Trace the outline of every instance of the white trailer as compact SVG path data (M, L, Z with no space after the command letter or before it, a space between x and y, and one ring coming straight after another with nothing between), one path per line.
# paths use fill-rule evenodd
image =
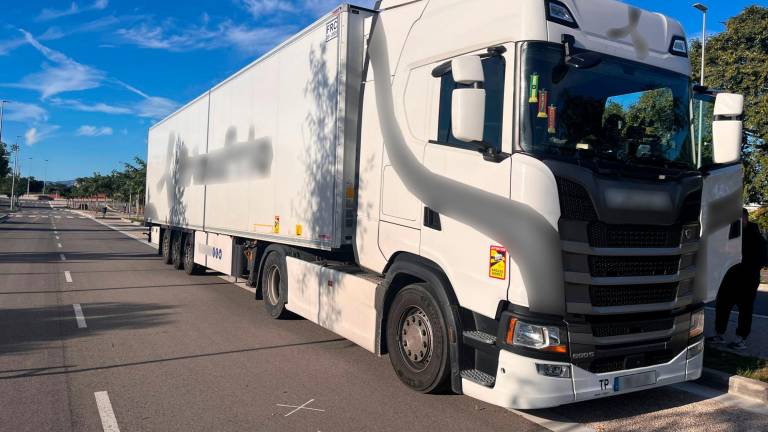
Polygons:
M345 4L154 126L149 131L146 222L165 262L193 274L206 268L246 278L275 319L291 311L345 337L376 354L388 354L400 380L416 391L431 392L445 387L507 408L542 408L699 378L702 366L703 304L714 296L726 271L740 260L740 217L742 169L739 161L742 97L725 93L693 101L690 71L685 35L677 21L611 0L443 0L384 0L373 11ZM700 140L691 104L713 102L712 140Z

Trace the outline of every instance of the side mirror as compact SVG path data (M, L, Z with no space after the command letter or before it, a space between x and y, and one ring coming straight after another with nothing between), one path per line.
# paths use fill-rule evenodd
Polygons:
M725 93L717 94L714 109L714 119L712 127L713 151L713 159L716 164L721 164L732 163L738 161L741 155L742 135L742 121L739 119L743 112L743 105L744 99L742 95Z
M454 137L462 141L469 142L482 141L484 133L485 111L485 90L480 88L485 79L481 60L479 56L462 56L451 61L451 68L454 81L460 84L473 85L473 88L460 88L452 91L452 133Z

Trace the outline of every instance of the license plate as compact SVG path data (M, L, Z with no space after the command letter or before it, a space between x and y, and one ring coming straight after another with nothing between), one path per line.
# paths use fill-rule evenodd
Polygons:
M636 388L655 384L657 382L656 371L650 371L648 372L616 377L614 379L613 388L614 392Z

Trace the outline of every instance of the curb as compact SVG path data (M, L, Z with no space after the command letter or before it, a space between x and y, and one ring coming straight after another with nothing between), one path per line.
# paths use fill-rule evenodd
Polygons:
M763 382L723 372L709 368L703 368L703 372L699 381L703 384L722 390L727 391L727 393L760 401L764 403L768 403L768 383Z

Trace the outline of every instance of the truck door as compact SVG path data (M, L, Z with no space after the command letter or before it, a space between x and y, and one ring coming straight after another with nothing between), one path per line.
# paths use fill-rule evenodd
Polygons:
M700 220L701 226L701 235L700 248L696 260L696 298L705 302L714 300L725 275L731 267L741 262L741 224L740 220L742 204L743 176L743 168L740 162L723 165L715 164L713 160L712 131L713 114L715 94L701 93L694 96L693 104L692 139L699 168L703 175L703 185Z
M438 263L448 274L461 305L491 316L495 314L499 299L506 299L506 293L509 282L509 268L508 255L500 244L467 224L436 213L432 209L422 206L421 223L421 255ZM486 160L474 144L461 141L454 137L451 130L452 93L458 86L449 71L439 76L429 75L429 85L433 88L430 121L429 140L425 146L423 163L430 171L473 187L505 197L510 197L511 158L496 161ZM499 51L489 56L486 51L468 54L483 54L482 62L485 80L483 84L486 94L484 140L499 152L512 153L512 110L511 95L513 91L512 46L508 46L506 54ZM430 73L437 66L451 59L444 59L430 66Z

